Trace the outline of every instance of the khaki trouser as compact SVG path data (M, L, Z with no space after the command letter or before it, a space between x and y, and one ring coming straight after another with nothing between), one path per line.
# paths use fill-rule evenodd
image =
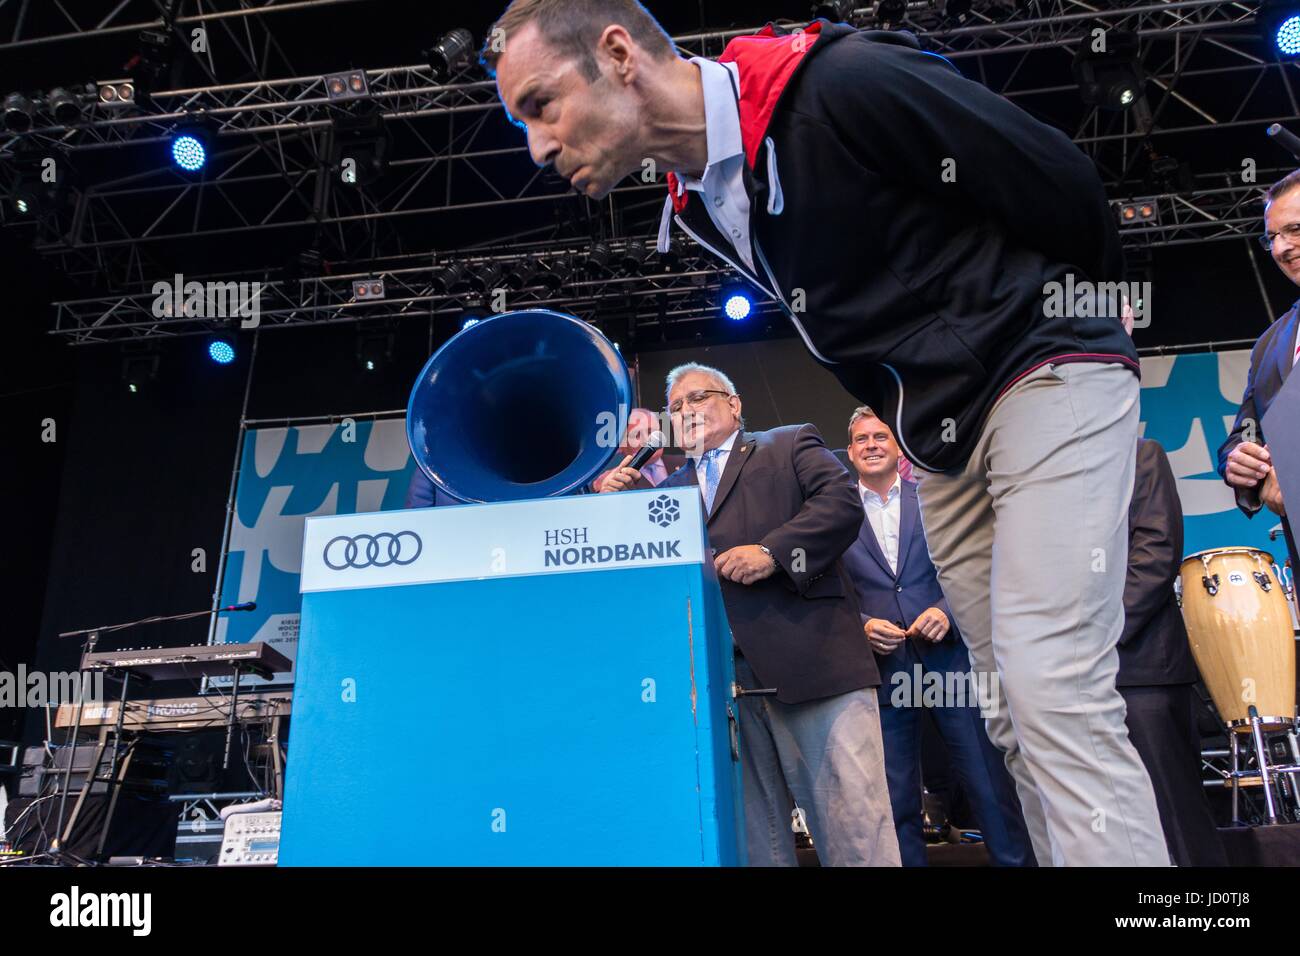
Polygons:
M1168 865L1169 859L1150 780L1127 734L1124 702L1115 685L1128 553L1127 514L1134 480L1139 386L1134 372L1119 364L1079 363L1043 366L1015 384L995 406L967 464L959 474L916 471L923 526L939 579L970 652L972 668L986 679L996 671L1000 691L984 714L990 739L1001 749L1016 785L1037 859L1041 865Z

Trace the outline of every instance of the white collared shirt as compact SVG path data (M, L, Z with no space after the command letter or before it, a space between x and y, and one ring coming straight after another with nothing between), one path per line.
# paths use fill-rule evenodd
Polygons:
M744 152L737 99L738 71L734 63L723 64L703 57L693 57L689 60L700 69L706 117L707 163L702 177L697 178L678 172L678 177L685 189L700 193L712 222L731 243L741 260L751 271L755 270L749 230L751 205L743 180Z
M715 488L715 503L717 489L720 485L731 450L739 433L739 428L731 433L728 437L718 448L719 453L715 457L717 484ZM694 459L697 475L697 483L703 499L705 489L703 475L700 471L700 461L698 457Z
M901 486L901 478L897 476L883 499L875 492L859 481L858 488L866 515L878 543L893 573L897 575L897 560L899 549L899 534L901 510L900 500Z

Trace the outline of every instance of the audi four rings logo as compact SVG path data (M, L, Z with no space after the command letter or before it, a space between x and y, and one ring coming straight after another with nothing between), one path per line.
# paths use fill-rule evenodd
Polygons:
M407 530L396 533L383 532L374 535L362 534L335 537L324 547L323 556L325 564L334 571L352 568L403 566L413 563L422 552L422 541L415 532Z

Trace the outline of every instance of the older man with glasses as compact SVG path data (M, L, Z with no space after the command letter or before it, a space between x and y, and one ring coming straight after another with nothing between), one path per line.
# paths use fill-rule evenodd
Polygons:
M1300 557L1274 470L1267 437L1262 433L1261 420L1300 358L1300 300L1265 329L1253 348L1246 386L1233 428L1218 452L1218 472L1234 490L1238 507L1251 518L1264 507L1280 517L1293 568L1300 568ZM1300 169L1277 181L1267 192L1265 204L1265 233L1259 238L1281 271L1293 284L1300 285ZM1275 441L1288 437L1275 435Z
M755 432L744 430L741 399L730 379L718 370L692 362L673 369L667 379L668 407L677 444L687 452L687 462L660 487L698 485L707 515L707 531L735 645L737 682L745 689L771 689L771 693L740 698L741 753L748 850L750 865L795 865L796 859L791 820L795 805L803 810L821 862L827 865L899 865L899 852L888 796L877 698L878 670L862 631L854 592L840 560L861 529L861 509L847 474L810 423ZM602 493L634 488L641 474L628 466L630 456L602 483Z

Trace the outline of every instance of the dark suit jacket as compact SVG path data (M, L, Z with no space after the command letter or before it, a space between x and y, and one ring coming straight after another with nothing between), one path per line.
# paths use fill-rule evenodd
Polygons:
M936 644L924 639L913 639L913 644L922 658L942 647L947 656L949 648L944 646L961 639L950 609L938 582L936 570L930 558L919 513L916 484L900 479L899 503L900 513L897 573L891 571L869 520L862 514L859 534L842 559L856 588L862 625L871 617L887 620L905 629L926 609L937 606L949 619L950 629L944 640ZM889 655L877 655L885 681L905 655L901 646ZM859 494L856 479L851 484L855 495Z
M780 567L772 576L749 586L719 581L734 639L763 687L776 687L780 702L799 703L878 685L879 675L872 653L864 637L854 594L839 558L858 535L862 511L844 472L812 424L782 426L765 432L742 432L737 436L721 476L707 524L710 547L718 554L735 546L761 544L769 548ZM697 484L694 461L668 477L663 487Z
M1279 317L1261 336L1253 347L1246 386L1233 429L1218 451L1218 473L1224 476L1228 456L1234 448L1244 440L1244 431L1253 427L1257 444L1265 444L1267 440L1262 431L1262 420L1271 403L1292 371L1300 301L1296 302L1288 312ZM1238 506L1248 517L1253 517L1262 507L1257 487L1253 489L1233 488ZM1300 573L1300 563L1291 527L1286 517L1281 520L1294 567Z
M1187 684L1200 679L1173 587L1183 556L1183 515L1172 470L1163 448L1156 441L1138 438L1134 492L1129 511L1129 558L1124 594L1125 624L1118 644L1120 665L1116 686Z

